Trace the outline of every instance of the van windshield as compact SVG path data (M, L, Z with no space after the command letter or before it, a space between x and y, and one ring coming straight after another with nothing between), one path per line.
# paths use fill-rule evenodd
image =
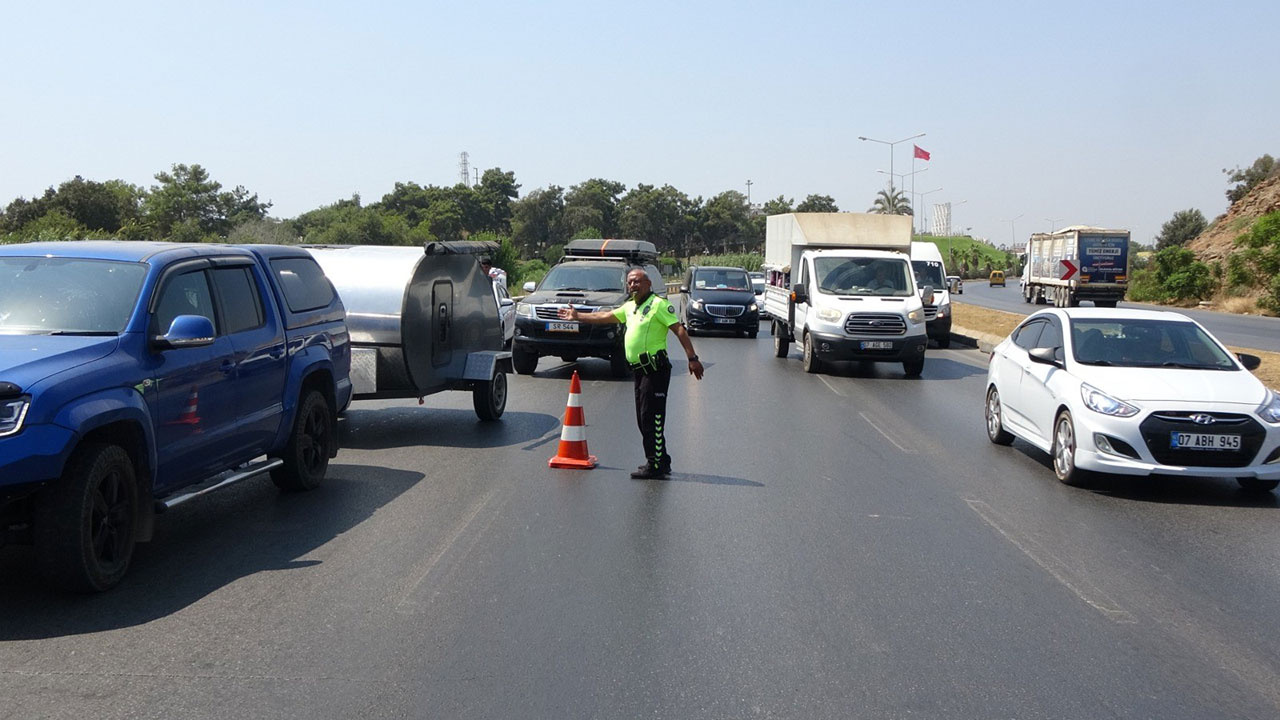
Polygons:
M747 291L752 288L746 272L741 270L709 269L697 269L694 275L694 289L709 289Z
M847 295L911 296L912 288L907 272L906 261L884 258L819 257L814 259L814 273L819 282L818 291L828 294Z
M911 260L917 288L929 285L938 290L945 288L946 284L944 279L942 263L937 261L925 260Z

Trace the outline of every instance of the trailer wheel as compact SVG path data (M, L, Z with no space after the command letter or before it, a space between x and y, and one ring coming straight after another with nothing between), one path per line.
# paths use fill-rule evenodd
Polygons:
M790 343L787 338L786 331L780 324L775 321L771 331L774 338L774 347L775 357L780 358L784 358L788 356Z
M278 488L288 491L302 491L314 489L320 485L327 471L335 430L332 412L324 395L315 389L304 392L300 400L293 428L281 458L285 464L270 471L272 481Z
M473 408L481 421L495 421L504 413L507 396L507 382L506 375L500 371L495 370L494 377L489 381L476 382L473 387Z
M60 481L48 489L37 505L35 516L35 549L41 571L51 583L68 590L78 592L100 592L110 589L123 578L129 567L135 545L135 532L137 525L137 487L135 470L127 452L117 445L93 444L77 449Z
M515 347L512 349L512 355L513 367L516 373L523 375L530 375L534 374L540 357L535 353L528 352Z

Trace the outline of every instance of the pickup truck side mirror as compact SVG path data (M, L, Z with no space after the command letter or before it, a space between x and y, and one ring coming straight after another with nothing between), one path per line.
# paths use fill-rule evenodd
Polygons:
M536 284L532 281L528 281L521 287L525 293L531 293L535 292L536 288Z
M791 295L791 299L793 303L808 303L809 299L807 293L807 289L804 285L798 284L793 287Z
M1027 351L1032 362L1051 365L1056 367L1063 368L1065 364L1056 356L1061 352L1061 348L1052 348L1038 347Z
M1255 355L1244 353L1237 353L1237 357L1244 368L1249 371L1252 371L1258 368L1261 364L1261 358Z
M922 302L927 305L933 304L935 291L931 285L924 285L921 291Z
M153 345L161 349L170 349L199 347L211 345L215 339L215 333L213 325L210 319L204 316L196 315L178 315L172 322L167 333L153 338Z

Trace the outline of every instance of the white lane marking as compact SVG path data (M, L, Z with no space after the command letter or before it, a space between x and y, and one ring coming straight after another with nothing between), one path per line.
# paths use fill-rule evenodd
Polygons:
M845 397L843 393L841 392L834 386L822 375L818 375L818 379L821 381L838 396Z
M983 520L1065 587L1086 603L1100 612L1109 619L1117 623L1137 623L1136 617L1122 608L1101 590L1084 579L1076 580L1067 575L1070 569L1065 562L1058 558L1031 538L1016 536L1012 530L1006 530L999 521L999 513L983 501L968 499L964 500ZM1081 585L1091 586L1086 588Z
M400 608L410 604L409 599L425 581L444 555L452 548L458 539L467 529L496 493L498 488L493 488L487 493L471 508L463 519L453 530L446 540L437 551L433 554L411 574L412 580L405 591L400 594L396 603Z
M905 454L915 454L915 451L903 446L899 443L888 433L878 425L865 413L860 411L859 414L865 421L875 429L887 440Z

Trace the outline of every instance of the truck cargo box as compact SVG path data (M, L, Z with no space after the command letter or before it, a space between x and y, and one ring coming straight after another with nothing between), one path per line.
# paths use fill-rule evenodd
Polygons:
M857 248L896 251L909 254L912 230L910 216L851 213L790 213L767 217L765 264L778 268L792 265L803 250L827 248Z

